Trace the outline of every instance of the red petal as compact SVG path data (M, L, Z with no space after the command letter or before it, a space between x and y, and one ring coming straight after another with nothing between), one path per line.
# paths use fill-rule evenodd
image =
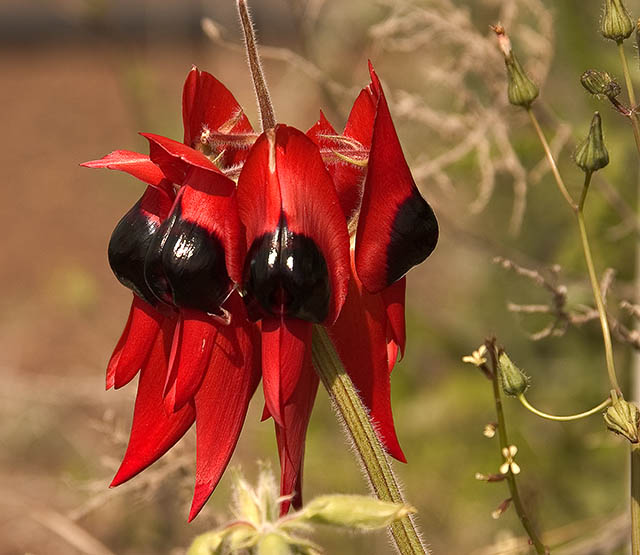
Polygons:
M142 369L139 382L129 443L123 461L111 484L112 487L121 484L136 475L154 462L170 449L186 432L194 422L195 412L192 406L188 405L178 412L166 414L163 404L163 388L167 371L167 357L175 320L167 318L164 323L155 343L149 358Z
M305 358L310 347L312 324L301 320L284 318L278 319L265 317L262 321L262 370L265 401L267 410L278 424L284 425L283 414L283 408L291 396L299 380Z
M232 325L220 329L215 349L204 380L195 397L197 444L197 465L195 491L189 518L190 522L196 516L215 488L231 457L246 416L247 407L260 379L260 364L257 327L247 321L243 305L238 295L234 294L230 299L232 316Z
M291 503L297 509L302 506L302 496L301 492L302 480L302 469L304 454L306 433L318 386L318 378L311 363L309 351L307 353L300 378L289 402L285 405L283 413L283 425L275 424L277 441L281 467L281 495L286 496L294 494L292 500L281 502L281 517L287 513Z
M89 161L79 165L90 168L105 168L123 171L154 187L166 188L164 183L165 179L165 175L157 165L152 162L149 156L134 152L125 150L116 150L98 160Z
M214 172L220 173L218 169L204 154L180 142L159 135L144 133L140 134L150 142L150 157L153 162L159 166L170 181L179 185L183 185L191 168L195 167Z
M218 326L211 316L199 311L182 308L175 332L168 365L169 369L165 386L165 406L169 412L175 412L192 400L203 380L210 361L218 333Z
M372 293L378 292L399 279L413 266L423 261L434 250L438 236L438 228L436 219L431 208L418 191L404 157L380 83L374 71L370 66L372 82L371 91L379 96L358 227L356 245L356 264L358 275L367 290Z
M403 357L406 341L405 316L405 306L406 278L402 278L385 289L381 293L387 316L387 340L389 345L395 345L395 354L389 357L390 370L396 362L398 349Z
M407 462L398 441L393 421L390 398L390 371L393 366L388 359L387 340L387 320L384 302L381 296L367 293L353 274L347 299L338 320L328 330L344 366L359 392L363 402L369 410L379 436L389 453L398 460Z
M376 111L379 95L369 86L361 91L352 108L344 130L344 135L355 139L359 142L366 148L370 148Z
M150 305L141 299L137 295L133 295L133 299L127 323L108 364L106 385L107 389L115 386L116 389L122 387L131 381L142 367L156 342L156 338L160 330L164 317Z
M330 323L335 321L346 294L349 272L348 235L346 221L340 207L332 179L325 168L317 146L300 131L282 124L260 136L254 145L245 164L238 183L238 206L241 220L247 229L247 244L251 245L255 239L275 230L283 212L290 231L313 240L326 261L329 275L331 292L330 305L326 322Z
M210 74L193 67L186 79L183 90L183 107L184 143L190 146L194 146L199 142L200 136L204 128L214 131L222 129L227 133L251 132L253 129L242 109L232 94L223 84Z
M348 221L360 205L362 194L362 186L365 174L366 168L345 162L332 152L339 149L339 142L329 137L338 135L321 111L319 121L307 131L307 136L314 141L325 155L325 165L333 180L342 210Z

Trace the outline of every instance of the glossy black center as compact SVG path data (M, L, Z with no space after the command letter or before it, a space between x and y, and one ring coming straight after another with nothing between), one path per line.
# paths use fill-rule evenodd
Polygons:
M423 198L415 187L410 195L399 207L391 227L390 240L387 250L387 261L388 265L387 276L388 285L399 279L414 266L422 262L429 256L436 246L439 234L438 224L434 213L430 206Z
M145 281L144 272L145 258L150 245L160 225L157 219L151 216L141 208L141 201L138 201L125 215L118 223L111 236L108 248L108 258L111 269L120 282L144 300L153 306L157 306L157 299Z
M210 313L219 313L221 305L232 290L232 283L227 273L225 261L225 252L222 243L215 235L196 223L181 217L180 205L177 203L168 219L163 223L150 246L145 263L145 277L149 286L159 299L180 307L195 309Z
M276 229L254 240L247 256L243 272L244 296L251 317L255 320L267 315L293 317L317 323L324 321L328 315L330 295L330 283L326 261L313 240L303 235L290 232L283 213Z

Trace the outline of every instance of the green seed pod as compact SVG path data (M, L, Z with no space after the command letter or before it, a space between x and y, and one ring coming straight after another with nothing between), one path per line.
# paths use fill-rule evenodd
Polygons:
M609 162L609 156L603 138L601 118L599 113L595 111L591 124L588 136L577 146L574 155L575 162L585 173L596 171L606 166Z
M529 386L529 378L516 366L513 363L505 352L502 352L499 357L498 364L499 373L502 389L507 396L517 396L523 394Z
M395 521L415 512L414 508L405 504L382 501L368 496L335 494L316 497L302 510L302 518L307 522L359 529L370 529L383 528Z
M590 94L598 96L605 96L610 99L618 96L621 92L621 86L606 72L590 69L582 73L580 80L582 85Z
M536 84L528 77L515 55L512 52L510 57L505 59L508 75L508 99L511 104L528 108L531 104L538 96L539 90Z
M537 97L539 93L539 90L535 83L528 77L512 50L510 39L501 25L491 26L498 39L498 45L504 57L508 75L508 98L510 103L517 106L528 108Z
M626 8L621 0L605 0L603 16L601 22L601 33L605 38L613 40L617 42L628 38L632 33L634 29L634 25Z
M604 415L604 419L608 429L613 432L627 438L631 443L639 443L640 410L635 405L624 400L616 398L613 403L606 411Z

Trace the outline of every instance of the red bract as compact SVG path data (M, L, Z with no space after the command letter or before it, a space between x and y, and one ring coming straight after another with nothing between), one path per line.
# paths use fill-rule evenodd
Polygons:
M438 227L430 207L419 194L404 159L379 80L371 68L372 83L357 98L343 133L339 136L323 115L307 134L281 123L257 136L230 92L214 77L195 68L188 74L183 93L184 143L149 133L150 157L121 150L83 165L123 170L150 184L148 190L113 232L109 258L120 281L135 292L130 318L109 364L107 384L122 387L141 370L130 440L125 457L112 485L122 483L161 457L196 421L197 435L196 487L190 517L194 518L214 489L231 456L246 415L248 403L262 376L266 416L274 419L281 466L281 493L292 498L282 503L283 514L291 502L299 507L305 436L319 381L311 361L312 325L326 325L342 361L370 411L380 438L392 456L405 461L395 432L391 410L389 378L399 352L404 351L404 273L434 250Z

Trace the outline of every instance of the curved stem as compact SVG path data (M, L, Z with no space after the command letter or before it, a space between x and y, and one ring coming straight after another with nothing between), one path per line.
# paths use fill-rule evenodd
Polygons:
M372 489L379 499L399 503L405 503L388 458L373 428L367 412L325 329L320 326L314 326L312 353L314 367L330 396L345 425L346 430L353 442ZM426 554L427 550L420 538L412 517L409 515L391 524L391 533L400 554Z
M611 386L616 392L622 394L617 380L614 361L611 336L606 311L594 265L584 219L584 203L589 186L592 174L591 172L586 172L582 195L578 209L576 213L580 234L583 250L597 310L599 315L605 351L605 356L608 375Z
M496 355L496 350L495 341L486 341L486 345L490 355L493 371L492 381L493 389L494 401L498 423L497 427L501 451L508 448L510 444L508 437L502 403L499 379L499 370ZM543 555L549 552L548 548L546 547L538 536L526 512L520 496L515 475L510 470L505 476L509 489L514 507L520 521L537 553Z
M604 401L595 407L587 411L578 414L562 416L552 415L539 410L532 406L523 394L519 394L518 399L522 405L531 412L545 419L556 421L569 421L578 420L597 413L601 411L612 403L610 398L605 399Z
M263 131L275 127L276 120L274 111L258 51L257 43L253 26L247 5L246 0L237 0L237 5L245 40L246 51L253 82L254 88L258 103Z
M528 107L527 112L533 125L537 135L542 145L556 182L559 189L565 199L571 208L575 211L576 209L576 205L568 191L560 174L549 145L536 117L530 108Z

